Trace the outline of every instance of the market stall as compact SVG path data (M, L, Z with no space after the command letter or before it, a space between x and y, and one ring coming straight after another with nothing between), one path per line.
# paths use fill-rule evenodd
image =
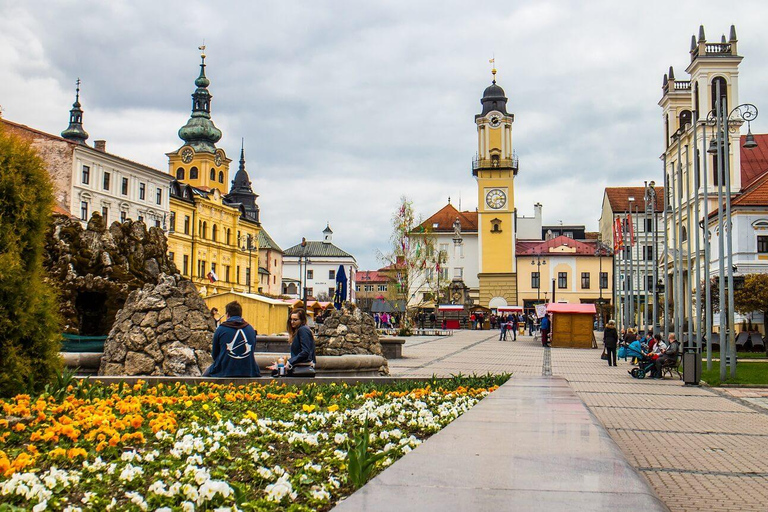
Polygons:
M460 329L462 323L466 321L466 313L463 305L443 304L438 305L438 317L444 329Z
M551 346L556 347L587 348L595 347L593 327L593 321L596 310L594 304L549 303L547 307L547 313L552 315Z

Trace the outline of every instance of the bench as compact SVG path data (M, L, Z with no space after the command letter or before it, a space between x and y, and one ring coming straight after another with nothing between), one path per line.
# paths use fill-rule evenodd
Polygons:
M673 372L676 373L679 379L683 381L683 376L679 369L681 358L679 354L674 360L665 361L661 367L661 377L663 378L665 374L669 374L670 378L674 378Z

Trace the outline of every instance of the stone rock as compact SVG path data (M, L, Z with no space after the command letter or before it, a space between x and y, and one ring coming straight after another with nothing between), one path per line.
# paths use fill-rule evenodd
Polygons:
M148 283L140 289L130 293L123 309L116 316L121 321L112 328L106 342L99 375L149 375L198 376L213 363L210 355L214 325L209 310L193 285L177 274L172 276L161 274L156 285Z
M363 313L353 305L345 304L341 311L332 311L319 328L316 337L316 355L330 355L335 356L349 354L360 354L383 355L381 347L373 318L369 315ZM379 373L383 375L389 375L388 362L380 368Z

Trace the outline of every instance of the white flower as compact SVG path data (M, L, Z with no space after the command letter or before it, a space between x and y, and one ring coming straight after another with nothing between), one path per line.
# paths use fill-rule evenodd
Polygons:
M263 478L267 480L272 480L274 477L274 473L268 468L262 466L257 469L257 473Z
M337 459L342 460L346 460L347 456L347 452L342 450L335 450L334 453L334 457Z
M197 502L199 504L209 501L217 494L221 495L222 497L227 498L234 493L233 489L225 482L218 480L211 480L209 479L202 484L198 490L199 494Z
M338 480L331 476L330 478L329 476L329 483L336 489L338 489L340 487L340 483Z
M160 453L156 450L154 450L144 455L144 460L148 462L153 462Z
M117 502L115 498L113 497L111 501L107 506L106 509L107 511L111 511L117 504Z
M141 494L137 492L126 492L125 495L133 504L137 505L140 509L144 511L148 510L148 505Z
M266 486L265 490L267 494L267 499L274 502L279 503L287 496L294 500L297 495L293 490L292 485L288 478L288 474L285 474L277 480L274 484L270 484Z
M169 507L163 507L156 509L155 512L172 512L172 509Z
M143 475L143 469L139 466L134 466L129 463L124 467L119 476L119 479L125 481L129 482L133 481L137 477Z
M63 512L82 512L82 509L79 507L70 505L63 509Z
M121 456L121 460L129 462L131 462L135 460L141 462L142 458L136 451L130 450L132 451L127 451L122 454Z
M330 494L323 488L313 487L311 491L311 497L316 500L323 502L330 500Z
M346 434L341 433L337 433L334 437L334 442L337 444L342 444L347 441L348 437Z
M85 504L88 504L93 498L97 496L97 494L93 492L85 492L83 498L81 498L81 502Z
M322 471L322 466L318 464L314 464L309 463L305 464L304 469L315 472L319 472Z
M202 465L203 461L201 456L196 454L196 455L189 456L186 460L187 464L193 464Z
M199 495L197 487L193 485L187 483L182 485L181 490L185 497L190 500L196 501Z
M43 500L40 502L32 508L33 512L41 512L47 509L47 500Z
M164 482L160 480L156 480L148 489L148 491L154 494L161 496L172 496L172 494L169 494Z
M181 503L182 511L185 512L194 512L195 510L195 504L189 501L185 501Z

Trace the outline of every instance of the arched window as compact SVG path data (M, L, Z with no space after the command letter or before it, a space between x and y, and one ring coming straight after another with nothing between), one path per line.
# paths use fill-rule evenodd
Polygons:
M211 169L210 174L210 179L211 181L215 181L216 179L216 171L215 169Z
M700 103L698 82L695 82L694 87L694 110L698 113L697 116L700 120L701 116Z
M217 225L213 224L212 227L212 240L215 242L217 239Z
M227 228L226 233L226 244L229 245L230 245L231 231L229 228Z
M207 236L207 222L204 221L202 225L202 238L204 238L204 240Z
M692 121L692 114L690 110L685 110L681 111L679 116L680 128L683 129L686 125L690 125Z
M712 80L711 92L712 104L712 109L715 110L716 108L716 103L719 98L727 98L727 84L725 78L721 77L717 77ZM717 94L718 84L720 85L720 95L718 98Z
M223 171L219 171L219 182L223 184L224 182L224 175Z
M197 167L192 167L190 170L190 179L193 180L198 179L198 171Z
M665 117L665 124L664 122L665 127L665 131L666 139L665 137L666 143L666 147L669 147L670 134L669 133L669 117L668 113Z
M180 180L184 180L185 178L185 172L183 168L181 167L179 167L176 172L176 179Z
M687 230L685 226L683 226L682 229L682 242L686 242L688 239L688 235Z

